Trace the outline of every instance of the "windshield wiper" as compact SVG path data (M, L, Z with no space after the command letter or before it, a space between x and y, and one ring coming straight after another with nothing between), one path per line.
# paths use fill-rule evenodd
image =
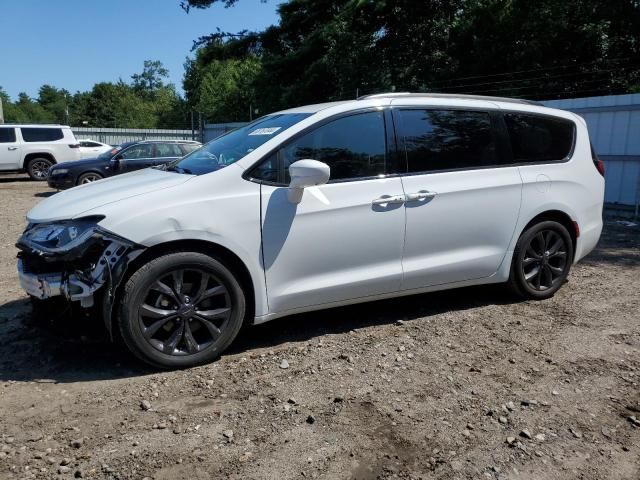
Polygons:
M171 165L173 166L168 166L163 169L166 171L172 171L183 174L192 174L192 172L188 169L183 168L179 167L176 165Z

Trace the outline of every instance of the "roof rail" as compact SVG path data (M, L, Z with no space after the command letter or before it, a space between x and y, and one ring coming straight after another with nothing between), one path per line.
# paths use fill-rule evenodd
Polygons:
M381 98L406 97L415 98L437 98L460 99L467 99L491 101L498 101L508 103L526 104L530 105L545 106L541 103L536 101L523 99L517 99L504 97L488 96L464 94L430 93L394 92L389 93L383 93L360 96L356 99L359 100Z

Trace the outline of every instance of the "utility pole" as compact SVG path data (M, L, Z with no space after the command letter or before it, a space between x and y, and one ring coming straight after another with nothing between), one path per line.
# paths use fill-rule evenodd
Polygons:
M0 99L0 124L2 124L4 123L3 106L3 102L1 96Z
M195 140L195 136L194 119L194 112L195 111L191 110L191 130L192 140Z

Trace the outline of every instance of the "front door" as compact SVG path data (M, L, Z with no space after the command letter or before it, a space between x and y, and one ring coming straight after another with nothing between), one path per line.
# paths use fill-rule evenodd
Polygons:
M504 165L496 133L497 119L488 112L475 111L421 109L399 109L394 112L407 162L408 174L402 179L406 197L406 237L402 263L404 272L403 289L407 290L492 276L501 265L513 236L518 217L521 199L522 181L517 167Z
M119 165L118 173L122 173L129 172L145 168L151 167L155 165L155 145L151 143L141 143L130 147L117 155L120 162Z
M382 178L389 170L389 156L386 145L384 112L371 111L338 118L296 138L285 146L258 170L273 178L274 170L280 170L283 186L261 185L263 252L263 266L265 271L270 312L283 312L313 305L322 305L362 297L370 297L399 290L402 276L401 259L403 244L405 215L403 206L404 194L400 177ZM288 175L281 175L292 162L307 158L326 162L331 168L330 184L305 189L300 203L290 203L287 194Z

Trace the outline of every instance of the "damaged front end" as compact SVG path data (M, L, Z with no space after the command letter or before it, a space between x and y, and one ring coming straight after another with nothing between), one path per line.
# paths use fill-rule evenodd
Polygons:
M143 251L143 247L116 235L100 227L97 223L104 217L86 217L81 219L48 223L30 224L15 245L19 248L17 267L21 286L29 295L40 300L61 296L72 302L78 302L82 308L90 308L94 306L98 292L103 294L103 312L105 324L110 332L110 321L114 292L120 282L129 263Z

